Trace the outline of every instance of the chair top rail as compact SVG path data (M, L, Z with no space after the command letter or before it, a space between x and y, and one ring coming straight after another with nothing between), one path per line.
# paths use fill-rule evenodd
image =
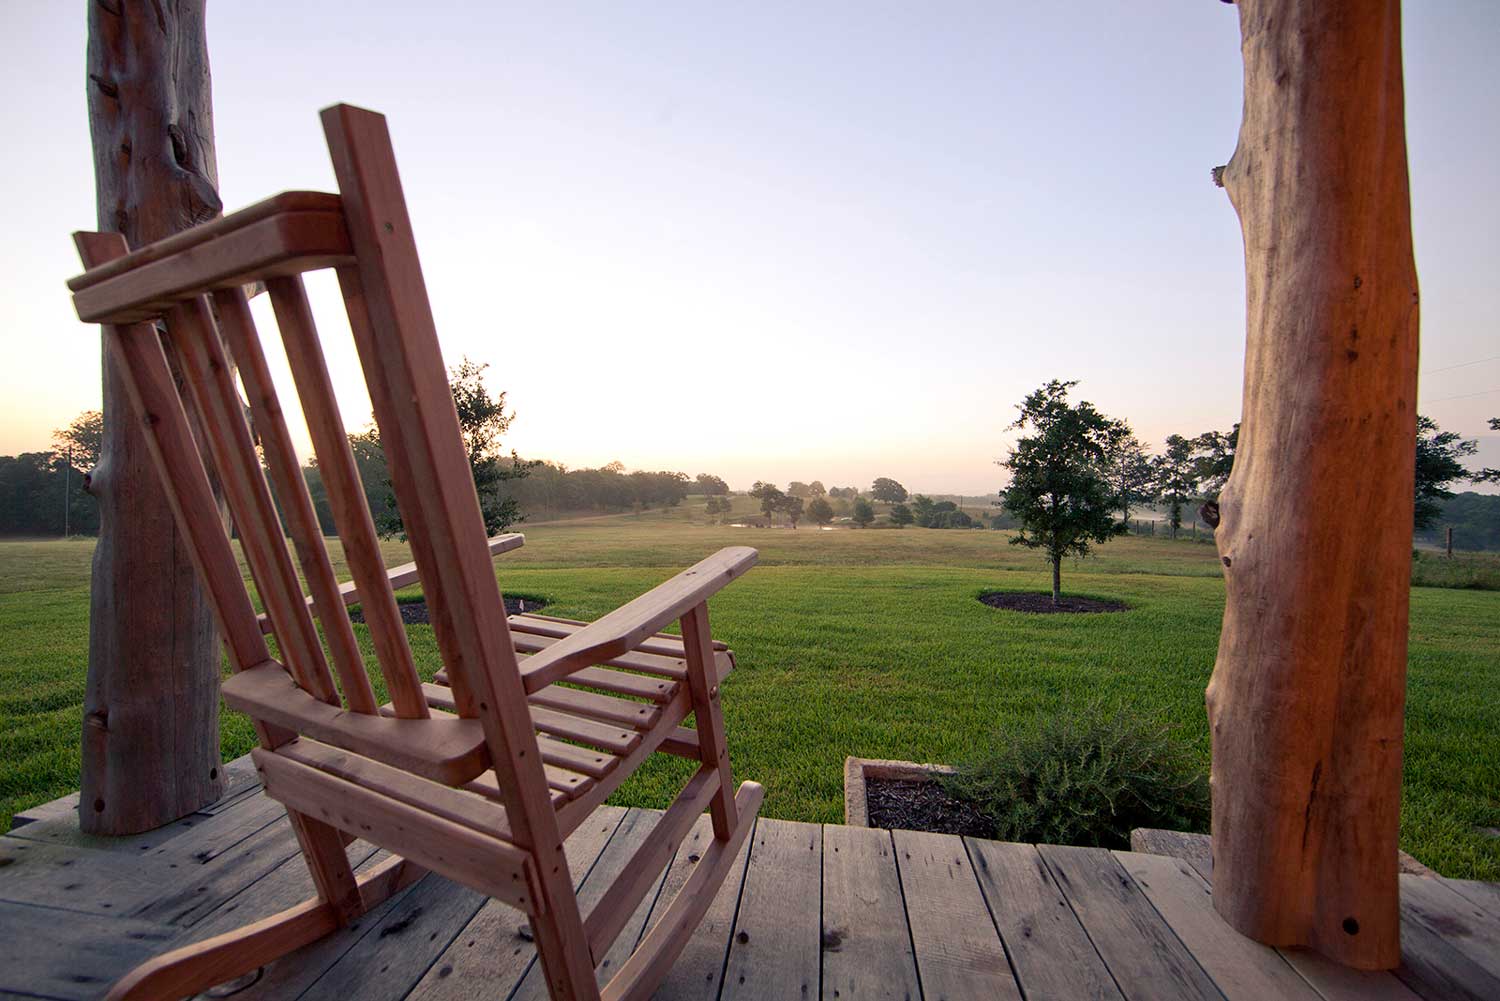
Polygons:
M300 207L306 200L290 199L291 209L272 200L235 214L140 249L119 260L134 262L105 277L93 270L71 280L75 310L83 322L120 324L154 319L178 302L220 289L264 279L348 264L354 257L338 196L319 196L316 209Z
M66 283L70 291L77 292L196 245L207 242L228 232L275 215L296 211L341 211L341 202L338 194L310 191L286 191L219 218L190 228L130 251L122 256L88 269Z

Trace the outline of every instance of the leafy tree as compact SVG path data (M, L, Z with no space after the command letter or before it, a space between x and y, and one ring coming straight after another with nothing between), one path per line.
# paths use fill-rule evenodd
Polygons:
M721 514L726 513L727 498L723 499L716 495L709 495L706 500L705 505L705 511L709 516L710 523L716 522Z
M695 478L694 482L698 493L710 496L725 496L730 492L727 483L721 478L712 474L700 473Z
M1153 473L1149 458L1140 442L1123 422L1120 426L1122 432L1111 441L1106 452L1107 475L1114 493L1116 509L1120 511L1123 523L1128 524L1131 510L1136 505L1147 503L1154 497L1152 489Z
M814 497L807 505L807 515L814 523L820 526L827 525L833 520L834 514L832 507L824 497Z
M971 528L974 523L972 517L965 512L953 505L953 509L936 512L932 517L930 527L936 529Z
M104 431L102 412L97 410L83 411L67 427L53 431L53 448L60 456L67 457L70 450L72 466L77 469L90 470L98 464Z
M502 487L505 483L523 479L540 463L522 460L513 450L507 459L500 454L499 441L514 420L514 414L505 411L505 392L492 397L482 378L488 364L477 364L466 357L450 373L450 388L487 533L496 534L522 519L517 498ZM373 425L365 432L348 436L377 528L383 535L404 535L404 526L394 496L378 427Z
M822 482L818 480L814 480L808 485L812 497L822 497L826 495L827 491Z
M871 524L875 518L875 513L871 503L863 498L856 498L853 505L851 518L858 527L863 528Z
M913 513L910 507L903 503L896 503L890 508L889 515L891 522L900 528L912 523L914 519Z
M780 501L779 508L786 516L794 531L804 511L804 497L785 494Z
M893 479L885 477L879 477L872 483L871 495L875 500L891 503L897 503L906 501L909 495L905 487Z
M832 498L839 499L854 500L859 496L859 492L857 488L851 487L834 487L828 489L828 496Z
M1194 455L1194 441L1175 434L1166 438L1166 451L1152 459L1154 489L1157 497L1168 505L1172 534L1175 539L1181 524L1183 507L1192 499L1197 489L1197 467Z
M920 527L930 527L935 507L935 503L931 498L917 493L911 499L911 509L913 513L915 523Z
M1446 487L1455 479L1475 478L1461 460L1477 452L1477 441L1464 439L1456 432L1442 431L1433 419L1419 415L1417 421L1414 528L1420 530L1432 527L1442 510L1442 503L1456 495ZM1481 471L1480 478L1490 471Z
M1500 482L1500 469L1486 467L1482 469L1471 478L1473 483ZM1500 418L1492 418L1487 422L1491 431L1500 431Z
M784 495L774 484L761 481L756 481L749 492L751 496L759 500L762 512L769 521L773 520L775 512L780 509Z
M788 486L786 493L790 496L805 499L812 496L811 488L809 484L798 481L791 481Z
M1192 440L1194 451L1194 471L1205 499L1216 501L1232 470L1240 427L1237 421L1229 432L1207 431Z
M504 492L502 485L507 481L524 479L538 463L523 461L512 449L508 462L502 459L499 449L500 439L508 430L516 415L505 411L505 392L492 397L482 377L489 364L477 364L465 356L457 367L450 371L450 386L487 532L490 536L500 532L522 519L518 501L515 497Z
M1005 508L1021 522L1011 543L1042 549L1052 566L1052 602L1060 600L1060 569L1064 556L1087 557L1092 547L1125 530L1114 521L1115 497L1106 476L1108 447L1118 434L1120 425L1097 411L1088 401L1070 405L1067 393L1077 382L1053 380L1027 396L1012 427L1028 433L1017 442L1001 465L1011 472L1011 482L1002 494Z

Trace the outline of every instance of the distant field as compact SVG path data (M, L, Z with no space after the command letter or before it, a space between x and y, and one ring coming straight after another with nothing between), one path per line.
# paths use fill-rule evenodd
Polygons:
M546 596L557 614L595 617L722 545L749 544L761 549L761 565L713 601L715 632L737 649L740 667L725 687L725 709L736 773L767 785L766 814L818 822L842 819L842 761L847 754L956 762L1036 714L1068 713L1097 697L1176 723L1178 738L1207 764L1208 745L1202 693L1212 667L1224 597L1220 568L1211 544L1141 537L1123 537L1102 548L1100 558L1064 570L1064 590L1128 601L1129 612L1100 616L1030 616L987 608L974 599L985 588L1045 588L1043 563L995 531L744 529L704 525L699 503L679 510L526 525L527 546L496 562L501 584L508 591ZM1500 657L1500 593L1420 587L1413 590L1403 847L1445 875L1500 880L1500 843L1477 829L1500 826ZM76 788L87 629L89 542L0 543L0 827L12 812ZM662 806L685 765L664 761L647 768L619 793L619 803ZM245 719L230 714L224 724L225 756L241 754L252 742ZM424 672L437 669L437 655L429 627L412 626L412 639ZM387 544L388 563L409 560L404 544Z

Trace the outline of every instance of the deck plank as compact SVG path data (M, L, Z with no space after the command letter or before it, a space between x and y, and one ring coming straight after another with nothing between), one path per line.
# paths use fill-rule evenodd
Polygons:
M410 891L374 925L300 996L301 1001L399 1001L406 996L488 900L488 896L435 874L429 874L413 885Z
M224 851L209 852L217 846L211 845L203 852L207 857L203 862L184 861L177 871L183 874L182 881L169 888L163 887L155 900L134 912L134 916L185 926L191 926L297 854L298 844L284 812L280 818Z
M101 996L122 971L166 949L176 930L158 923L113 916L103 916L0 901L0 943L4 943L4 960L0 962L0 989L66 999L93 999Z
M1500 883L1457 879L1444 879L1443 883L1453 890L1480 907L1491 916L1500 917Z
M1429 1001L1492 1001L1500 997L1500 979L1492 975L1466 951L1454 944L1452 927L1436 930L1413 913L1403 894L1401 932L1402 964L1394 973L1416 993Z
M1420 997L1389 971L1375 971L1357 970L1339 964L1317 953L1302 949L1277 949L1278 953L1314 988L1325 1001L1420 1001Z
M1038 850L1126 998L1156 1001L1218 999L1223 995L1108 849L1041 845Z
M955 836L897 830L892 832L923 996L929 999L1021 999L1021 994L961 838Z
M889 999L893 1001L920 998L921 994L891 834L888 830L825 825L823 831L822 886L822 999Z
M820 962L820 907L817 893L811 892L821 880L822 827L817 824L760 818L752 835L753 844L731 942L721 999L808 998L818 991Z
M1117 851L1114 855L1154 907L1229 1001L1257 1001L1268 997L1299 1001L1318 1001L1320 995L1275 950L1235 932L1213 909L1210 891L1191 861L1150 854Z
M655 995L656 1001L715 1001L719 996L735 919L754 839L748 837L712 903ZM705 816L697 821L674 857L641 936L649 932L689 877L693 867L714 837L710 820Z
M137 857L124 860L116 854L5 836L0 837L0 900L110 916L130 914L152 903L165 888L178 884L187 878L166 864Z
M1490 914L1483 907L1460 894L1443 880L1403 875L1401 879L1401 901L1403 922L1420 922L1493 976L1500 979L1500 916Z
M408 996L414 1001L487 1001L497 998L506 998L534 962L537 953L528 936L519 931L527 923L524 915L515 909L492 900L485 903L433 963ZM617 807L603 807L578 829L565 842L565 851L575 887L583 884L627 811Z
M1028 999L1089 999L1093 1001L1117 1001L1124 997L1034 846L969 838L965 840L982 892L1020 984Z
M637 848L644 843L661 815L659 812L631 809L617 827L594 866L586 875L579 890L578 897L581 910L585 917L623 870ZM621 932L619 938L595 971L600 984L607 981L619 964L628 959L640 930L646 919L653 894L649 894ZM549 994L540 962L531 964L510 1001L547 1001Z

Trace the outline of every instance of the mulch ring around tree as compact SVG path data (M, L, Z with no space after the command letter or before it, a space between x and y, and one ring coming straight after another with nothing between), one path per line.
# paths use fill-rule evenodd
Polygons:
M425 601L420 599L415 601L404 601L397 603L404 624L430 624L429 610ZM538 611L547 605L547 600L531 597L517 597L505 596L504 601L507 615ZM351 608L349 613L351 621L363 623L365 619L362 609L357 605Z
M993 825L971 804L951 796L939 781L866 778L865 790L869 827L926 831L972 837L991 838L994 832Z
M1111 599L1099 599L1082 597L1062 596L1055 605L1050 593L1008 592L987 592L979 596L979 601L994 608L1031 613L1092 613L1121 612L1130 608L1125 602Z

